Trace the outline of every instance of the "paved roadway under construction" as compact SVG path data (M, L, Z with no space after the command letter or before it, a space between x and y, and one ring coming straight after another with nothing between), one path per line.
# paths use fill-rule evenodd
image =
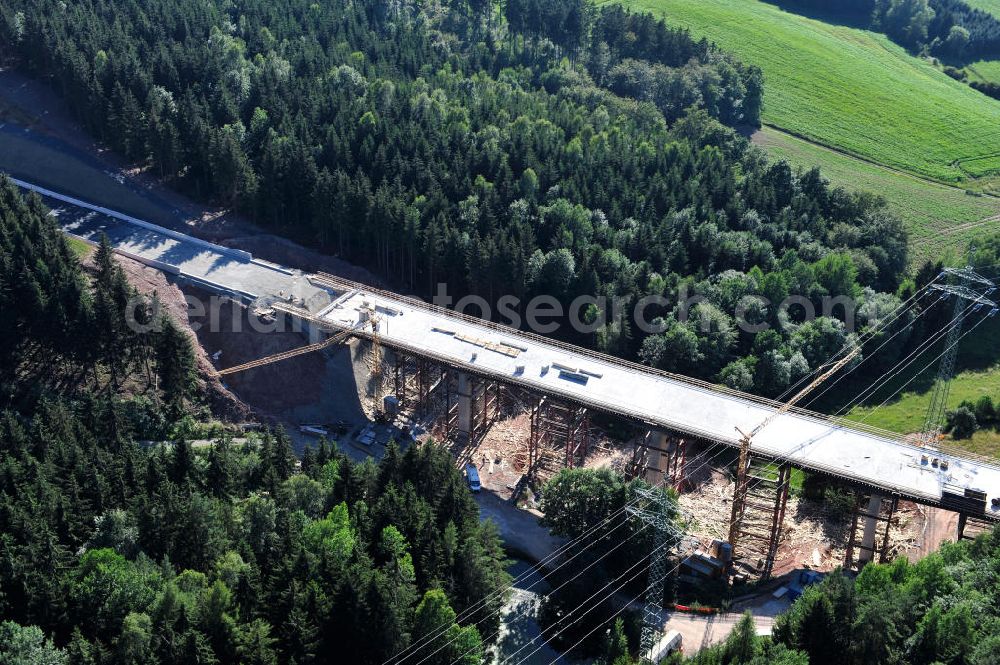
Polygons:
M617 414L689 436L739 446L738 428L749 432L777 408L773 403L656 371L468 317L460 317L404 297L259 261L242 252L214 245L18 181L21 186L43 194L67 232L93 241L103 231L118 250L208 289L241 296L244 300L292 295L308 308L312 322L320 320L332 328L363 329L362 318L369 305L377 307L380 342L467 372L566 399L594 409ZM932 453L948 462L946 471L921 460L927 451L888 433L860 429L799 410L782 414L754 437L753 453L787 461L797 467L822 472L930 505L941 505L944 484L983 491L987 497L985 517L1000 521L1000 509L992 507L992 499L1000 497L1000 465L952 454Z

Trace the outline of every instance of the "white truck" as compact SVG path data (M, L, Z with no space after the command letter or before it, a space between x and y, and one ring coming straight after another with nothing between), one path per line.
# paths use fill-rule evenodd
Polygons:
M675 652L680 652L682 649L682 637L681 633L675 630L669 630L652 649L650 661L653 663L658 663L665 658Z

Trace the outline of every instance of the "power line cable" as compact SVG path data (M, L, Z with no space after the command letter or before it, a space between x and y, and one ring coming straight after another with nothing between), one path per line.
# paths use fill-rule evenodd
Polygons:
M574 649L598 629L603 626L608 622L606 621L596 626L573 645L563 653L569 653ZM899 390L903 389L918 376L935 362L949 350L945 349L940 355L929 363L919 372L905 384L901 386ZM957 340L948 348L959 343L959 341L981 325L989 317L984 317L968 330ZM537 652L540 647L538 647L518 663L523 663L532 655ZM626 605L626 607L640 598L643 594L640 594ZM681 562L671 570L670 574L677 570L683 562ZM877 407L872 413L886 403L893 396L890 396L887 400ZM559 657L550 662L554 663L559 660ZM618 613L614 612L608 621ZM872 415L870 413L862 422ZM551 637L556 637L559 633L556 634ZM912 364L912 361L906 365ZM950 326L944 329L947 330Z
M872 328L864 333L855 340L856 345L867 343L866 334L870 339L878 332L877 328L890 325L907 311L917 305L916 299L923 296L935 282L941 279L940 273L932 280L916 291L898 306L888 322L880 321ZM783 391L774 401L780 402L805 382L834 364L839 357L853 348L850 344L846 344L824 363L802 377Z
M590 569L644 530L646 526L645 524L627 538L621 541L608 551L593 561L587 566L565 581L557 587L548 593L554 593L578 578ZM429 654L414 665L419 665L433 656L454 642L454 640L450 640L440 646L433 652ZM472 651L475 647L471 647L467 651L459 656L454 662L458 662ZM481 642L489 642L497 636L500 631L498 630ZM477 627L489 617L485 617L474 624L470 624ZM511 615L514 619L525 614L522 612ZM623 520L623 524L628 523Z
M865 355L859 362L849 367L842 373L815 395L811 395L803 408L807 408L834 387L838 383L861 366L868 360L873 357L890 342L896 337L906 331L908 326L905 326L900 328L869 354ZM925 309L920 312L909 325L911 325L920 319L928 310Z
M601 623L597 624L580 639L547 664L548 665L553 665L559 661L566 654L570 653L587 639L595 632L604 626L618 615L621 610L612 613L608 619ZM622 609L627 608L640 599L644 594L640 593L624 605ZM520 661L514 665L521 665L527 661L527 659L537 651L537 649Z
M650 559L652 552L639 560L623 573L609 582L557 620L550 628L557 626L564 621L606 589L620 579L646 559ZM613 590L583 613L579 617L585 616L602 602L615 594L646 571L648 564L617 588ZM540 638L544 637L544 630L523 645L516 651L504 658L498 665L503 665L529 646L533 644ZM543 643L518 662L523 662L529 658L547 643L566 630L567 626L565 626L558 631L546 637Z
M460 613L452 623L461 623L479 611L489 602L496 599L514 588L516 584L536 573L540 573L546 564L569 551L571 547L577 544L614 519L627 511L627 504L604 519L599 523L586 530L570 541L561 546L499 590L495 591ZM427 643L434 641L450 628L451 624L446 625L442 624L433 632L428 634L418 642L413 643L385 661L384 665L392 661L403 663L415 654L406 652L422 649ZM590 539L584 547L554 568L551 572L555 572L570 562L601 539ZM602 537L609 535L626 523L622 521ZM537 581L528 588L533 588Z
M840 416L872 395L886 385L894 378L917 360L935 344L947 335L957 323L953 321L926 339L905 357L898 362L879 379L868 387L862 390L853 398L844 404L834 415ZM971 309L972 305L966 309Z
M956 345L965 337L971 333L990 317L984 317L968 330L961 335L955 343L951 345L918 372L905 383L871 411L859 422L865 422L879 409L886 405L890 399L907 387L911 383L932 365L945 355L951 347Z

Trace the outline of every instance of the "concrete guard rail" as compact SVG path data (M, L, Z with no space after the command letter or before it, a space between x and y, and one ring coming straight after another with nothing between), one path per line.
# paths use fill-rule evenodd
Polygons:
M163 272L177 276L181 276L181 271L177 266L138 255L118 248L114 248L113 252ZM92 247L97 247L97 243L89 239L70 232L63 231L69 235Z

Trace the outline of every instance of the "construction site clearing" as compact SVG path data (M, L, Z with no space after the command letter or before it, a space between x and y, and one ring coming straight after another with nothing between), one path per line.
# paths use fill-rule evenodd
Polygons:
M374 424L354 429L340 440L379 459L389 439L404 447L413 443L448 446L460 467L470 463L477 467L483 490L540 518L542 487L562 466L544 467L526 484L527 447L531 428L529 407L512 398L503 400L500 416L478 439L452 441L441 437L441 412L427 412L422 418L408 409L396 412L391 423ZM770 588L779 588L801 570L828 572L844 566L850 535L850 513L792 491L786 503L789 517L782 526ZM688 532L700 543L690 558L710 560L719 543L726 540L734 491L733 457L718 462L718 452L705 443L693 445L685 464L684 482L678 486L680 507L687 520ZM903 501L894 515L888 537L887 557L906 556L913 561L936 549L942 541L954 538L954 532L938 533L936 539L928 538L928 523L941 510ZM610 469L627 477L641 475L635 464L642 444L639 436L624 442L591 424L591 444L579 468ZM713 571L698 567L694 571L705 577L722 577L724 565ZM367 412L377 410L371 393L361 389ZM374 446L363 439L373 428L383 433Z
M459 468L471 462L479 470L483 490L538 517L543 484L562 467L559 460L539 466L530 483L526 483L532 408L509 390L500 402L498 415L493 424L472 440L450 437L442 427L443 414L440 408L419 413L398 406L390 374L383 374L381 388L361 378L370 370L372 343L355 339L349 349L357 377L357 396L365 417L361 422L295 423L300 434L313 445L321 436L337 442L353 457L381 459L390 440L404 449L414 443L449 446ZM844 565L849 536L849 515L794 492L788 497L787 510L792 519L786 520L779 537L779 544L771 577L779 582L795 571L804 569L827 572ZM680 507L689 518L688 529L700 544L692 559L703 557L710 565L713 542L725 541L734 490L732 456L722 461L707 458L708 444L694 444L689 454L679 497ZM915 559L936 548L942 540L953 537L953 532L941 533L934 542L925 538L927 520L940 511L903 501L889 530L888 556L902 555ZM641 474L636 462L641 450L640 436L621 441L592 423L589 432L590 445L579 466L589 469L609 468L632 478ZM389 350L382 361L390 367L400 360ZM691 567L707 576L717 576L715 571ZM384 395L379 405L376 394Z
M785 522L772 576L776 578L802 568L827 572L844 565L849 530L848 515L833 510L819 502L808 500L794 493L788 499L788 513L792 518ZM703 551L708 551L713 540L723 540L727 538L734 483L731 470L715 468L704 468L694 477L690 477L679 497L679 506L690 519L688 531L699 539ZM499 423L470 456L480 468L484 487L510 500L520 475L508 461L506 455L515 450L518 430L526 426L526 418L522 417ZM916 558L922 552L921 534L926 511L916 504L906 503L899 510L890 535L890 556L901 555ZM584 468L622 468L633 454L627 443L619 447L601 448L588 457ZM523 507L538 508L533 496L520 502Z

